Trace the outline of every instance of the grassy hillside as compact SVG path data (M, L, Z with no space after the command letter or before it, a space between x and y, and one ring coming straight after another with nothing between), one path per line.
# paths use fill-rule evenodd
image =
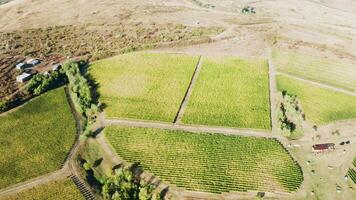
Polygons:
M183 119L183 123L196 124L213 125L235 127L249 128L270 129L269 83L268 76L268 67L265 61L261 60L246 60L229 57L221 57L217 58L205 58L200 73L187 107Z
M74 184L70 179L66 179L68 180L65 180L54 182L36 187L29 190L24 191L14 195L3 198L0 198L2 200L84 200L84 198Z
M293 75L299 76L307 79L319 82L324 83L338 87L349 90L356 90L356 63L349 62L340 60L336 60L323 57L316 57L308 55L296 53L297 52L282 50L274 50L273 55L274 61L278 71L289 73Z
M44 94L39 97L32 100L17 110L0 117L0 136L1 140L0 151L0 170L1 174L0 179L0 189L16 183L59 169L71 147L74 141L76 132L75 120L70 110L63 87Z
M317 124L324 124L329 123L333 121L347 119L356 118L356 97L326 89L298 80L293 79L283 76L279 75L277 78L278 91L287 91L287 93L297 96L301 103L302 109L305 112L307 120Z
M163 180L182 188L197 191L203 191L217 193L233 191L245 191L249 190L266 191L283 191L287 192L294 191L298 188L303 180L302 172L298 165L290 156L280 143L275 140L250 137L232 136L228 136L220 134L204 134L156 129L140 128L114 127L109 127L104 130L106 136L119 156L129 162L140 162L144 169L148 170Z
M115 57L97 62L91 66L89 70L94 79L98 82L99 86L98 90L101 96L101 100L107 107L104 112L108 118L129 118L173 122L173 121L188 87L198 60L197 56L176 55L170 54L142 53L132 53Z

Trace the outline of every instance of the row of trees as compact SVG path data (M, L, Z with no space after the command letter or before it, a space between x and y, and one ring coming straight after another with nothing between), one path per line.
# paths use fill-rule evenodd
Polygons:
M296 139L302 136L303 132L303 129L302 124L305 119L305 115L302 110L299 101L298 101L296 96L287 94L287 92L283 91L285 92L280 93L279 97L278 110L278 119L279 127L283 135L284 135L291 139Z
M85 137L92 135L91 128L92 124L94 124L96 120L96 116L99 110L98 106L95 103L92 93L92 89L89 83L86 78L82 75L81 70L87 63L83 61L78 62L71 62L64 65L61 70L66 75L68 83L69 90L72 98L78 111L85 117L86 121L85 120L84 135Z

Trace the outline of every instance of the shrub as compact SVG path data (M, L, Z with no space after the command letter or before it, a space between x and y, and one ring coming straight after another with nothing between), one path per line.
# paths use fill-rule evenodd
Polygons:
M54 72L48 76L41 74L36 74L30 81L28 86L27 87L28 92L32 93L30 94L39 95L47 91L63 85L65 82L64 74L58 72Z
M8 101L4 100L0 101L0 113L7 111L9 107L9 105Z
M103 185L102 190L102 194L105 199L111 199L134 200L151 200L153 196L153 190L155 189L153 185L145 183L146 182L140 180L136 178L132 171L128 168L120 168L115 170L115 175L106 179ZM155 200L157 197L155 194Z
M288 92L282 91L284 92L280 93L278 107L278 119L279 127L283 135L285 135L289 138L291 139L295 139L299 138L302 134L303 132L302 123L304 119L304 114L301 109L301 107L298 100L296 96L291 96L286 93Z

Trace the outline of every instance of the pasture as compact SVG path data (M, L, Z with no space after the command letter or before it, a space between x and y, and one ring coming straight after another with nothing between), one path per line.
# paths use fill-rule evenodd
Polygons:
M326 124L338 120L343 120L347 119L356 118L356 97L345 94L328 89L322 88L318 86L284 76L278 74L277 79L277 86L279 91L287 91L287 93L292 95L296 95L301 104L302 109L305 113L307 121L320 125Z
M309 55L301 54L293 51L283 50L274 50L273 53L274 62L276 66L278 71L284 72L293 75L315 81L327 84L352 91L356 89L356 63L341 60L337 60L323 57L317 57Z
M49 92L48 92L28 102L19 108L4 115L0 116L0 136L1 140L0 151L0 170L1 174L0 179L0 189L38 176L59 169L64 162L67 154L74 142L76 133L76 127L74 118L67 102L65 93L63 87Z
M129 162L140 162L143 168L163 180L178 187L196 191L202 191L216 193L253 190L258 191L280 191L289 192L296 191L302 183L303 179L302 171L298 165L279 142L273 139L257 138L253 137L229 136L218 134L193 133L158 129L142 128L119 127L111 126L104 129L106 137L110 142L112 146L120 157Z
M33 188L4 198L0 198L2 200L84 200L84 198L75 185L69 178L65 180L50 183L43 185L38 186Z
M182 120L184 123L193 124L211 125L244 128L270 129L270 114L268 66L265 60L251 59L249 60L230 57L210 57L204 59L202 67L190 98Z
M173 122L188 87L198 61L198 56L177 55L171 54L145 53L130 53L99 61L90 66L89 72L93 79L99 83L98 90L100 95L100 99L106 106L105 113L107 118L126 118L163 121L168 122Z

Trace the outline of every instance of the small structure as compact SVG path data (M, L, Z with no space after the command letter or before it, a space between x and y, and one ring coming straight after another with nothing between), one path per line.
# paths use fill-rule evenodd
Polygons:
M41 62L37 59L28 59L30 60L26 61L26 63L34 66L39 64Z
M25 68L26 68L26 63L21 62L17 64L16 65L16 69L21 70Z
M335 150L335 144L333 143L326 143L322 144L316 144L312 146L312 151L317 153L326 152L331 150Z
M52 65L52 71L57 71L61 69L62 65L60 63Z
M23 83L31 79L32 75L28 73L24 73L16 77L17 82L19 82Z

